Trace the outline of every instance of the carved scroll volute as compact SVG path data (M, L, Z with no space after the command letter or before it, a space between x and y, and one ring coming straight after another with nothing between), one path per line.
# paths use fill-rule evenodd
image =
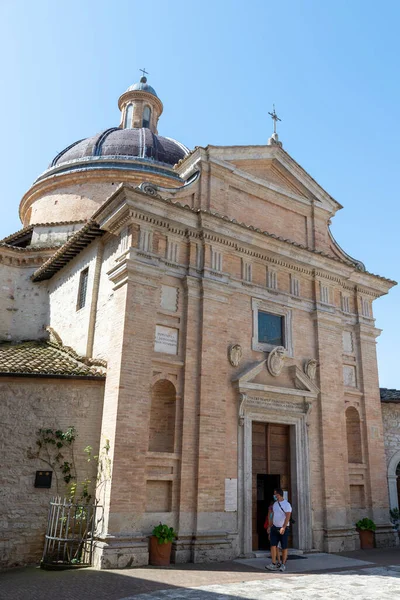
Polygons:
M243 426L244 424L244 414L245 406L247 398L246 394L240 392L239 397L239 415L238 413L239 419L239 426Z

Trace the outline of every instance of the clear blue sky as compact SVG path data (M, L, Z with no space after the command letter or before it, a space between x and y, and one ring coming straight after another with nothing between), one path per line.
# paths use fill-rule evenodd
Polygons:
M0 54L1 58L0 131L1 214L0 238L20 228L17 209L20 198L59 150L77 140L119 123L118 96L140 76L138 68L147 67L149 78L165 105L159 133L177 138L191 148L198 145L264 144L272 131L268 113L274 102L282 121L278 129L285 148L344 208L334 217L332 232L346 251L364 262L369 270L400 281L398 226L400 216L398 182L400 123L399 31L400 2L355 0L285 1L173 0L88 1L0 0ZM378 350L381 386L400 388L398 341L400 336L399 289L395 288L375 304L376 326L384 330L379 339Z

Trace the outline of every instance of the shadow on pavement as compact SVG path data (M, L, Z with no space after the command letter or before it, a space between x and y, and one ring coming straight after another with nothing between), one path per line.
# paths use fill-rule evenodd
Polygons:
M348 567L342 564L330 569L330 557L317 570L313 569L312 553L307 560L289 560L287 573L273 573L265 571L264 566L269 561L265 559L257 566L239 562L234 562L173 565L166 569L147 567L113 571L98 571L91 569L85 569L61 571L45 571L35 567L21 568L0 573L0 600L123 600L143 594L165 590L176 590L176 594L166 593L168 598L189 598L200 597L188 588L203 586L262 581L264 585L277 583L284 578L303 577L311 574L324 576L333 575L356 575L400 577L400 550L387 548L382 550L362 551L329 555L333 559L337 557L350 560ZM229 590L219 591L199 590L202 600L236 600L244 596L229 595ZM301 572L293 566L302 564ZM366 561L361 565L356 565L355 561ZM162 599L165 594L161 593L156 596ZM391 570L387 565L394 566Z

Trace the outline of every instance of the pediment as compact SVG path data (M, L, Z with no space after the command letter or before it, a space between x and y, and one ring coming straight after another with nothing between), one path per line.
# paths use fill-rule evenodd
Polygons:
M273 376L267 371L267 358L250 366L241 373L234 381L242 393L251 390L261 392L315 398L318 396L319 390L313 381L296 365L289 365L284 367L278 376Z
M278 146L264 145L266 146L234 146L226 147L208 146L208 153L210 162L226 168L237 176L246 179L250 179L254 182L287 195L304 202L314 202L321 208L329 212L332 217L342 206L319 185L284 149Z
M260 159L256 160L252 159L247 159L243 160L235 160L234 165L239 169L269 183L286 192L292 194L305 198L311 199L312 195L309 190L287 171L275 160Z

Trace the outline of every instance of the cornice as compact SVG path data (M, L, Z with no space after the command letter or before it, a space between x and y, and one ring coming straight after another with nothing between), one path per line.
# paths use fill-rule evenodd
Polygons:
M50 258L51 258L60 247L61 246L52 247L20 248L4 244L0 244L0 265L10 266L22 268L35 268L39 267Z
M21 222L24 222L25 213L35 201L39 199L44 194L63 187L90 182L91 183L113 183L120 180L123 172L123 178L128 185L130 181L134 184L143 182L143 171L137 170L133 171L127 169L124 171L120 169L105 168L103 169L74 171L50 175L45 178L35 182L33 184L22 197L19 207L19 215ZM161 185L166 185L171 182L171 178L177 180L178 178L171 169L171 174L167 176L155 173L151 173L152 182Z

